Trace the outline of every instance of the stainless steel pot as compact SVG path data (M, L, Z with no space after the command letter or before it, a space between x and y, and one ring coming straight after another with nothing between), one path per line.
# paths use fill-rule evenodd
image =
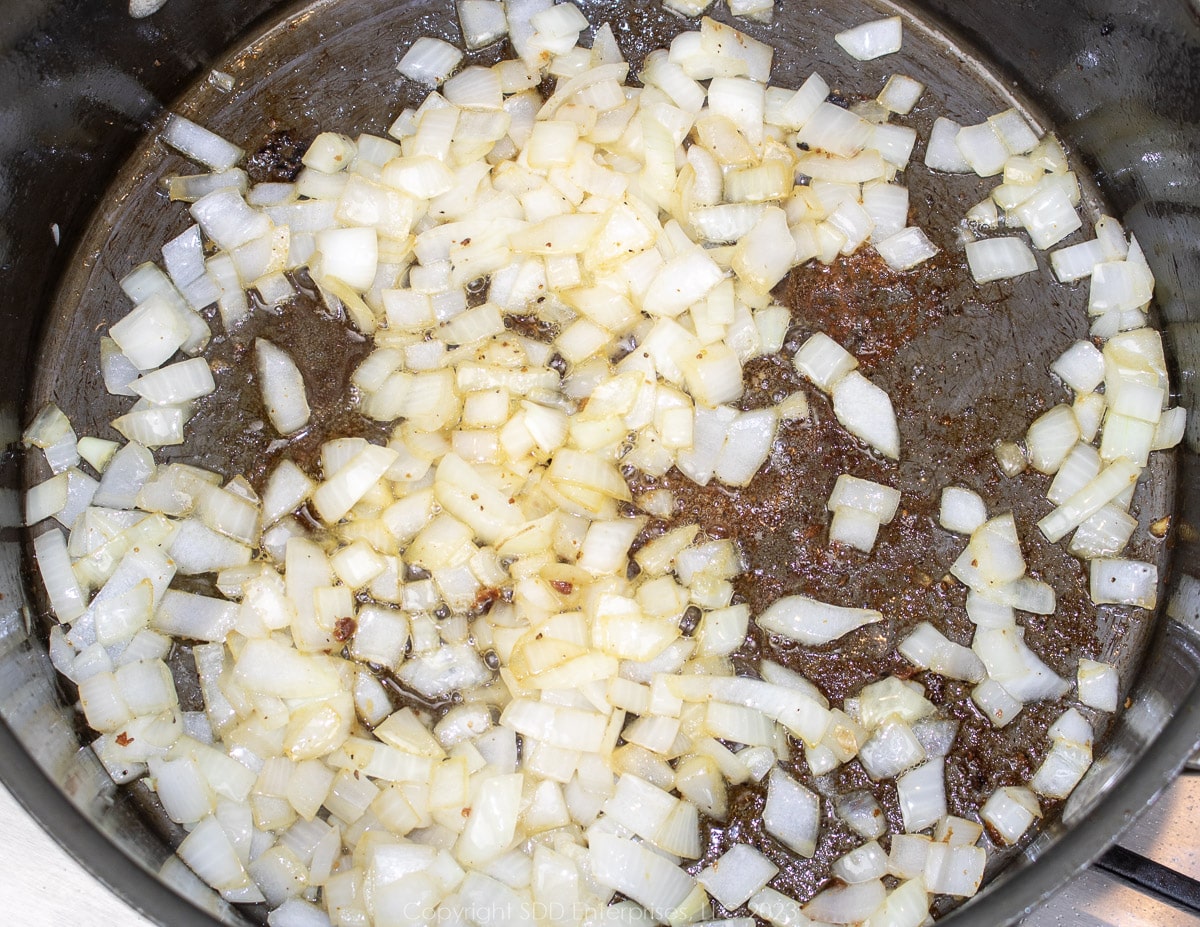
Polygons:
M126 792L115 790L81 739L35 626L32 587L19 524L21 471L17 444L45 313L61 280L79 272L72 257L108 184L158 114L241 36L257 34L279 14L270 0L172 0L149 20L131 20L120 2L25 0L9 5L0 44L0 259L7 293L0 315L0 432L4 438L0 595L0 777L36 818L101 880L149 916L173 927L212 925L212 910L229 923L245 922L176 865L162 869L172 852ZM1046 111L1074 151L1094 169L1101 189L1146 250L1158 280L1158 311L1173 362L1179 403L1195 410L1200 334L1200 20L1189 0L1152 2L999 0L969 4L930 0L921 9L989 60ZM1164 608L1125 712L1060 821L1046 830L970 905L946 919L947 924L1009 925L1102 851L1175 774L1200 736L1200 693L1193 690L1200 668L1200 578L1200 459L1200 429L1193 420L1179 454L1172 562Z

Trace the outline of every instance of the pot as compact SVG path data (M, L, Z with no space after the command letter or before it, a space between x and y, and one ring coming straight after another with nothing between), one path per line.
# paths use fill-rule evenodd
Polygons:
M6 272L8 298L0 314L0 430L8 447L3 463L5 532L0 557L0 778L46 828L100 880L157 921L177 927L246 922L172 861L171 849L125 790L116 790L86 747L32 617L38 609L19 527L22 471L17 442L37 388L33 372L44 357L57 357L59 381L95 377L68 334L45 325L46 310L61 289L116 285L91 274L99 226L88 224L99 208L120 209L105 192L129 157L113 191L145 174L148 154L138 144L166 107L244 37L266 33L265 51L287 44L271 24L287 20L269 0L211 0L200 8L189 0L173 0L147 20L131 20L120 4L25 0L0 28L4 51L0 67L7 130L0 141L0 264ZM971 5L929 0L920 14L961 48L971 47L1040 107L1079 159L1094 171L1101 192L1145 248L1158 280L1157 308L1172 361L1178 403L1194 410L1200 327L1200 21L1186 0L1142 4L1132 10L1114 0L1079 0L1068 5L1007 0ZM975 900L944 920L946 924L1009 925L1100 853L1179 770L1198 740L1200 649L1200 540L1199 435L1193 422L1177 455L1173 542L1163 609L1151 637L1126 658L1137 672L1128 707L1107 737L1094 768L1056 821L1021 851ZM312 8L344 25L337 3L321 1ZM616 1L590 5L619 11ZM970 55L954 66L970 69Z

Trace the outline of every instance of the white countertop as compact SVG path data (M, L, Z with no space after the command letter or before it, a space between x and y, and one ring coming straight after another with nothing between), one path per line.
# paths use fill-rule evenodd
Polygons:
M0 922L10 927L157 927L110 893L82 869L21 809L7 791L0 785L0 873ZM1200 927L1200 919L1143 895L1099 872L1088 871L1075 878L1057 897L1026 920L1026 927ZM1200 878L1200 775L1183 776L1137 824L1122 843L1132 850L1155 859L1193 877Z

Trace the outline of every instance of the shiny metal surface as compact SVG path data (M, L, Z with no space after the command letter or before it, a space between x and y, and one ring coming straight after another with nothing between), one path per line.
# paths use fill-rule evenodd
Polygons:
M21 0L7 5L0 31L0 261L7 287L0 323L0 441L9 449L0 466L0 717L0 777L45 826L104 882L170 927L212 925L212 919L153 875L170 856L167 848L80 746L74 723L32 625L19 522L19 473L14 446L22 423L26 381L41 315L107 182L159 111L272 5L265 0L209 0L199 16L190 0L173 0L149 22L127 19L122 4ZM1182 404L1195 409L1200 338L1200 32L1193 5L1182 0L1134 3L1094 0L1064 4L1017 0L967 4L937 1L930 3L1047 107L1062 133L1092 167L1122 219L1137 233L1157 274L1160 315L1177 370L1174 379ZM1200 698L1194 690L1200 663L1200 522L1200 427L1193 416L1182 454L1168 615L1150 646L1133 702L1062 825L1048 830L984 896L945 923L991 925L1012 923L1080 869L1163 790L1194 748L1200 728ZM1188 924L1159 911L1116 920L1089 872L1055 898L1076 898L1088 920L1026 920L1027 924ZM13 879L0 885L36 889L36 877ZM41 917L42 905L24 903L20 917Z

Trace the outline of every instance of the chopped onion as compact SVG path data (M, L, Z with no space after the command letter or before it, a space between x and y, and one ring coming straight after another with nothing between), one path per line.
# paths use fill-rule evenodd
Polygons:
M799 856L809 858L815 853L820 819L820 801L818 796L790 777L780 767L774 767L769 775L767 797L763 812L763 823L766 831Z
M420 37L413 43L397 65L397 70L404 76L420 83L435 86L446 80L462 60L463 56L461 51L443 40L429 37ZM460 4L460 16L464 4Z
M966 245L966 251L971 273L978 284L1016 277L1037 270L1037 262L1029 248L1020 239L1012 237L999 237L971 242Z
M697 881L726 909L732 911L742 906L779 872L778 867L757 850L739 842L697 875Z
M843 607L824 603L805 596L793 595L778 599L754 620L765 631L778 634L811 646L824 644L837 639L863 626L884 620L882 614L874 610Z
M215 171L223 171L231 168L240 161L244 153L241 149L201 126L177 114L170 114L162 134L163 141L183 154Z
M901 18L897 16L865 23L834 35L835 41L850 55L858 60L872 60L881 56L899 51L902 45L902 31Z
M1104 558L1091 560L1090 569L1090 595L1095 604L1120 604L1136 606L1147 609L1154 609L1157 600L1158 576L1156 565L1139 561Z
M1042 814L1038 800L1032 791L1024 787L1013 786L1001 788L991 794L980 810L980 815L991 834L995 835L1002 842L1010 845L1017 843L1029 828Z

